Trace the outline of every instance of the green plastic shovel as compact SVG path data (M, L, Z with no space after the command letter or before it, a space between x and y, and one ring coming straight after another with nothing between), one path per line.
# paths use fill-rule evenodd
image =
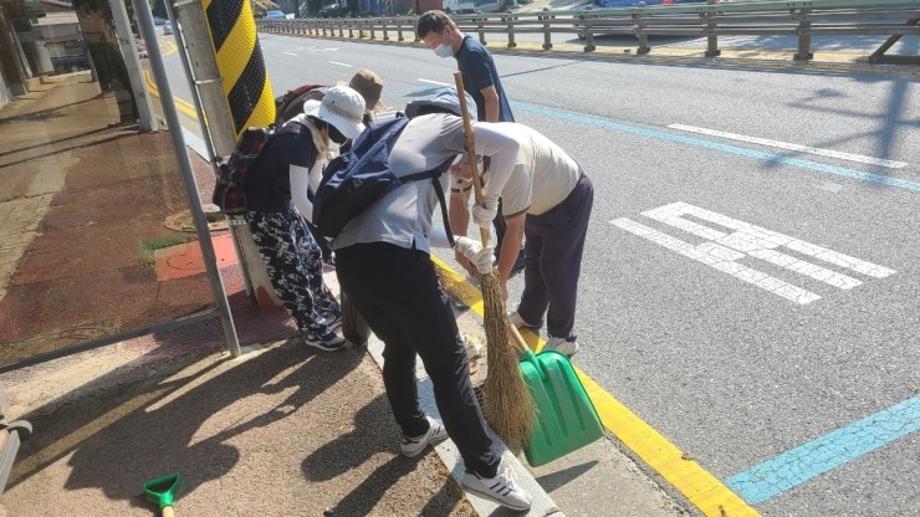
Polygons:
M159 506L162 517L174 517L175 513L173 507L175 495L181 484L181 476L177 471L176 473L168 474L144 483L144 489L147 499Z
M522 355L519 364L524 381L530 389L538 411L531 439L524 445L524 453L529 463L536 468L568 454L603 437L603 427L593 404L567 356L555 351L545 351L535 355L527 346L517 329L508 325Z

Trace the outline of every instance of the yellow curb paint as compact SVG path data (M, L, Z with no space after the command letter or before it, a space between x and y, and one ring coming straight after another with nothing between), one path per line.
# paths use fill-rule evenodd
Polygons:
M580 369L576 368L576 372L586 389L605 427L613 434L630 450L706 515L719 517L758 516L758 512L702 467L620 402ZM483 305L480 291L462 275L437 257L432 256L432 261L445 289L479 316L483 317ZM532 350L539 351L545 344L536 333L524 328L521 333Z
M163 49L163 57L171 55L177 52L178 48L176 44L171 41L167 39L163 39L163 45L166 49Z
M177 108L180 112L194 120L198 120L197 112L194 106L187 102L177 97L174 97L174 102ZM154 96L159 97L159 92L151 72L147 69L144 69L144 74L147 90Z

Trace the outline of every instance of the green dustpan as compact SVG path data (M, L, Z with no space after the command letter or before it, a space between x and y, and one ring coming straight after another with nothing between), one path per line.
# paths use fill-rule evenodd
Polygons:
M164 517L173 516L173 506L175 499L175 495L181 484L181 475L178 472L165 475L144 483L144 489L147 499L158 505Z
M603 437L603 429L596 410L583 385L578 378L568 357L556 351L546 351L536 355L528 349L524 352L519 364L524 381L530 388L538 412L531 439L524 447L525 456L532 467L540 466L566 455Z

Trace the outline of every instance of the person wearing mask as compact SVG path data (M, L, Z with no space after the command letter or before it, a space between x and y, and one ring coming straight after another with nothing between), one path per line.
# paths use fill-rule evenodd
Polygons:
M246 175L244 183L247 199L246 220L265 263L273 286L287 309L295 320L305 344L328 351L340 350L346 342L334 332L341 321L340 307L323 281L321 252L305 221L312 218L312 206L307 193L320 182L324 165L332 157L332 148L358 135L364 128L365 103L360 94L345 85L328 89L322 101L309 100L304 104L303 113L288 121L266 144L252 170Z
M417 32L420 39L440 57L445 58L454 57L463 76L464 89L472 96L476 103L478 120L489 122L514 122L514 118L493 59L487 49L473 37L463 34L452 19L444 11L432 10L421 15L417 22ZM471 188L470 182L456 181L451 188L450 210L451 230L458 235L466 235L469 219L469 199ZM503 217L497 217L494 222L495 231L499 247L496 254L500 261L504 247L502 245L506 229ZM516 271L524 267L525 251L520 247L513 270ZM457 260L473 272L463 258L458 255Z
M466 472L462 479L463 486L516 510L528 510L532 500L502 468L501 461L473 390L469 374L469 359L458 329L452 307L440 284L429 255L431 247L450 247L447 233L432 226L432 214L438 207L438 188L434 182L425 180L406 183L389 192L348 222L332 242L337 258L337 273L339 281L375 333L385 343L383 375L388 400L403 435L400 448L403 455L413 457L449 437L454 441L464 461ZM438 96L412 102L405 108L410 120L394 144L388 158L390 170L398 177L435 170L463 152L464 138L456 92L448 90ZM415 368L416 354L420 357L432 382L437 405L443 420L443 425L426 416L419 405ZM493 251L466 237L456 237L454 249L481 272L491 271L494 259ZM449 186L449 174L444 174L437 181L442 191Z
M364 124L370 123L374 117L374 112L383 106L381 99L383 84L382 78L372 70L364 68L360 70L353 75L347 85L359 93L364 100L366 108L363 120ZM321 101L329 87L306 85L290 91L276 100L278 117L276 122L281 125L302 114L304 103L309 100ZM308 228L321 250L324 263L333 268L335 263L332 251L325 239L318 233L313 225L308 223ZM341 146L341 152L346 152L350 141ZM339 86L346 84L340 81Z

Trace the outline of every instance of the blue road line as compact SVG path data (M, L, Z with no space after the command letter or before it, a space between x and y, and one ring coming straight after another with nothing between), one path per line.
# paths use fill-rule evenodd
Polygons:
M727 480L728 486L752 505L758 504L842 465L916 431L920 430L920 394L912 398L815 439L733 476Z
M812 161L784 156L776 153L766 152L674 133L616 122L606 119L584 114L559 110L520 102L510 102L511 106L515 109L587 125L597 126L622 132L669 141L722 152L821 172L913 191L920 191L920 182L911 181Z

